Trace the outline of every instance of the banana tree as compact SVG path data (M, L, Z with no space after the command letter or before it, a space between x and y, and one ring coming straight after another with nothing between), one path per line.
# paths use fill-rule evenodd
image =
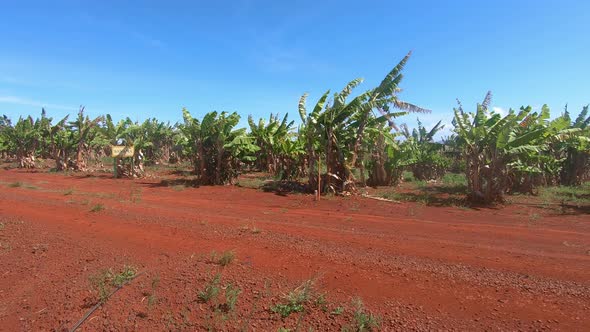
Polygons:
M68 129L67 124L68 116L67 116L51 127L50 132L50 144L52 153L52 157L55 161L55 169L58 171L62 171L75 166L71 161L70 156L76 145L76 143L73 132Z
M250 128L250 134L253 138L255 144L261 148L256 155L257 159L258 168L262 170L264 169L273 175L278 175L282 168L280 164L284 156L281 152L285 152L284 147L291 138L291 132L293 128L294 121L288 122L288 113L283 117L282 121L279 121L279 116L271 114L269 120L268 125L262 117L256 124L251 116L247 117ZM287 146L292 148L292 145Z
M254 153L261 149L252 143L252 139L246 135L246 129L233 129L239 122L240 116L235 112L230 114L226 112L219 113L215 112L207 113L201 121L192 117L188 110L183 109L184 124L180 128L186 139L185 145L187 152L192 158L195 173L199 176L201 184L208 184L217 185L231 183L239 174L243 162L251 162L255 160Z
M160 163L168 163L170 159L170 155L173 148L176 133L173 127L168 123L153 118L145 120L137 129L139 130L135 144L139 152L145 153L145 159L149 164Z
M325 157L326 173L326 184L322 187L331 188L336 192L348 191L352 192L356 191L356 180L353 170L364 165L358 160L362 160L366 128L386 121L390 123L387 132L396 126L393 119L411 112L429 112L427 110L400 100L397 95L401 91L399 85L403 77L402 71L411 54L409 52L388 74L376 88L367 91L357 96L347 103L347 99L358 85L362 83L362 79L356 79L347 84L345 88L339 93L334 94L332 102L326 103L329 91L322 96L312 111L308 115L305 106L306 94L301 99L299 105L299 111L306 130L305 135L307 139L308 160L311 171L317 155ZM310 187L315 188L315 182L310 170ZM399 108L402 112L391 112L390 108Z
M70 123L70 128L74 133L74 138L76 142L76 148L75 169L81 171L86 170L88 154L94 148L93 144L88 144L95 140L99 134L101 135L99 128L100 123L104 120L104 116L99 116L91 120L88 116L84 116L85 107L81 106L76 119Z
M462 144L463 155L466 161L466 174L470 199L487 203L502 202L505 194L515 185L515 181L523 172L529 174L540 172L538 156L542 154L551 140L566 136L568 133L548 125L549 110L545 109L540 113L532 113L532 107L522 107L518 113L511 109L508 115L504 116L487 110L492 99L489 91L483 102L477 105L476 113L466 113L460 104L454 111L455 115L453 122L457 134Z
M368 166L369 174L369 178L367 184L373 186L397 186L402 179L403 171L415 162L415 157L414 152L410 145L407 141L400 142L395 139L400 133L393 133L377 128L378 129L368 131L369 143L368 153L370 157L366 162Z
M16 157L20 168L35 168L36 164L35 161L38 153L38 149L41 144L43 139L42 130L42 123L45 122L38 119L36 121L30 116L26 118L20 118L14 126L9 130L7 130L7 138L9 149Z
M305 175L304 163L305 151L305 142L298 136L296 137L291 137L281 142L278 148L278 154L279 158L277 175L282 179L290 180L298 178Z
M304 174L303 165L303 157L305 154L305 144L301 135L295 135L293 128L294 121L288 121L288 115L285 115L281 121L279 121L279 116L271 114L267 125L263 118L256 125L251 116L248 119L251 131L250 134L253 138L256 145L261 149L256 153L257 165L259 169L264 169L270 173L283 179L292 179Z
M116 177L130 177L128 178L142 177L145 172L143 163L144 161L144 156L143 152L148 146L151 147L151 142L145 137L146 135L142 125L132 121L129 117L121 120L118 123L114 124L108 115L105 124L105 134L108 139L109 146L113 145L134 146L134 154L130 162L120 158L115 159Z
M5 114L0 119L0 158L5 159L9 157L10 151L10 136L13 129L11 121Z
M566 138L560 145L555 146L555 150L563 159L563 166L560 172L560 181L562 185L580 185L582 182L590 179L590 122L589 107L587 104L582 110L575 120L571 120L567 107L563 115L563 122L566 123L568 128L577 130L579 134Z
M405 146L412 151L413 162L410 167L415 178L419 180L437 180L443 177L451 162L442 155L443 145L434 141L434 137L438 132L444 128L440 121L428 131L427 131L418 118L418 127L413 129L411 134L406 124L402 125L402 133L406 139Z

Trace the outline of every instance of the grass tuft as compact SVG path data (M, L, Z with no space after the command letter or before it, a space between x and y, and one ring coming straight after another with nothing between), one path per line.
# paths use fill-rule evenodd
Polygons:
M90 212L96 213L94 212L99 212L105 209L105 206L102 204L101 203L94 205L90 210Z
M212 257L216 263L224 267L230 264L234 261L235 257L235 253L232 251L224 251L218 258L215 252L212 253Z
M345 326L341 331L372 331L379 330L381 326L381 318L369 312L367 312L361 299L357 298L353 300L354 313L353 317L354 319L354 326Z
M277 313L281 315L281 317L285 318L294 313L300 312L304 311L304 305L310 301L312 297L314 282L313 280L307 280L301 285L289 293L288 295L284 296L284 302L276 304L270 307L272 312Z
M105 303L113 289L121 287L136 276L137 271L134 267L125 265L123 268L123 270L118 273L114 273L112 269L104 270L97 274L90 277L91 286L98 294L99 300L101 303Z
M219 283L220 285L221 278L221 274L217 273L211 281L206 285L204 290L203 290L198 293L198 298L200 302L206 303L217 296L219 294L220 290Z

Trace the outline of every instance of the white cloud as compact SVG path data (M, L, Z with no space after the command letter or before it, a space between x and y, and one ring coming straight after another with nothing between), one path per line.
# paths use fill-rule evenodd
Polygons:
M0 96L0 103L20 105L36 107L43 107L49 109L53 109L70 111L77 110L79 107L60 105L45 103L15 96Z
M504 116L507 115L507 111L504 109L500 107L494 106L496 107L492 107L492 110L496 113L502 115L500 116Z

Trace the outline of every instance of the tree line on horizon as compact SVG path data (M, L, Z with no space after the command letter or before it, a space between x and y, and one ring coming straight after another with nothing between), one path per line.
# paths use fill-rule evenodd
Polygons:
M39 118L21 117L14 123L6 116L0 117L0 156L4 159L14 159L21 168L35 168L37 158L54 159L56 171L85 171L91 162L110 155L110 145L134 146L135 169L121 164L121 175L141 176L144 164L156 163L173 164L183 161L190 161L201 185L232 184L242 171L255 169L267 172L282 180L291 181L305 178L309 191L354 193L362 186L394 186L400 183L404 171L411 171L418 180L439 180L447 171L462 172L466 175L469 199L486 203L502 202L508 192L531 192L536 187L550 185L579 185L590 178L590 115L586 105L574 119L567 108L552 121L547 105L534 112L530 106L510 111L505 116L490 110L491 96L489 91L474 112L465 111L460 103L454 110L453 134L437 143L433 137L445 127L439 122L431 128L425 128L419 120L417 127L411 130L405 124L397 125L398 118L414 113L426 113L430 111L398 98L404 67L410 57L410 52L388 73L378 86L352 97L353 91L362 83L362 79L354 79L340 91L332 94L328 89L310 108L307 104L307 93L301 97L297 108L302 123L298 125L286 115L282 117L273 114L267 119L248 118L249 128L236 128L241 118L237 112L208 112L202 119L194 118L186 108L182 110L183 122L172 124L152 118L140 123L127 118L115 122L109 114L90 119L82 106L74 120L67 116L54 122L43 109Z

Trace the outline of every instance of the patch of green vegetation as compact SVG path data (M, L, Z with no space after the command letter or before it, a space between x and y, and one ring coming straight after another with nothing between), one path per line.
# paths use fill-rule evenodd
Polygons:
M213 279L209 281L205 287L206 288L198 293L198 298L200 302L206 303L217 296L219 294L220 290L221 274L217 273L213 278Z
M34 189L38 189L38 187L30 184L19 181L15 182L13 182L8 184L8 187L15 188L19 188Z
M271 311L279 314L284 318L288 317L291 314L297 312L301 312L305 309L302 303L290 302L287 303L280 303L273 306L271 306Z
M573 205L580 206L590 205L590 182L587 182L579 186L558 186L539 188L539 196L545 203L558 202L565 204L569 204Z
M324 312L327 312L328 310L328 302L325 294L321 294L317 296L314 302L317 307Z
M284 297L284 302L276 304L270 307L271 311L279 314L284 318L288 317L290 314L304 311L304 305L310 301L312 297L313 288L314 280L306 280L303 284L292 291Z
M405 197L405 196L393 190L389 191L387 191L380 194L379 196L390 200L397 201L403 200Z
M224 310L227 311L234 311L238 298L241 293L241 289L231 284L228 284L225 288L225 299Z
M446 173L443 177L441 181L443 185L447 186L462 187L466 188L467 184L467 180L464 174L454 173Z
M426 181L422 180L414 180L413 184L416 189L421 190L425 190L429 185L430 184Z
M74 193L74 189L69 189L65 191L64 190L64 194L65 196L72 195Z
M123 268L123 270L118 273L114 273L112 269L104 270L97 274L90 277L91 287L98 293L99 301L103 303L107 300L114 287L115 288L119 288L131 280L136 276L137 271L134 267L125 265Z
M412 172L410 171L403 171L403 173L402 178L404 182L411 182L415 181L415 179Z
M273 180L273 178L271 177L264 176L260 176L258 177L240 177L239 182L238 181L237 186L246 188L255 189L260 189L264 186L269 182Z
M224 267L232 263L235 258L235 254L232 250L227 250L218 255L217 251L212 251L210 255L211 259L211 261Z
M343 314L344 312L344 308L340 306L337 307L329 314L337 316Z
M343 327L342 331L352 332L356 332L373 331L380 329L381 323L381 318L369 312L367 312L361 299L357 298L353 300L354 313L353 317L354 321L354 325L351 325Z
M221 286L221 274L217 273L206 285L204 289L198 293L198 300L203 303L207 303L212 302L215 312L228 313L234 311L240 294L241 294L242 290L231 283ZM223 289L223 298L220 297Z
M94 212L99 212L105 209L105 206L102 204L101 203L94 205L90 210L90 212L96 213Z

